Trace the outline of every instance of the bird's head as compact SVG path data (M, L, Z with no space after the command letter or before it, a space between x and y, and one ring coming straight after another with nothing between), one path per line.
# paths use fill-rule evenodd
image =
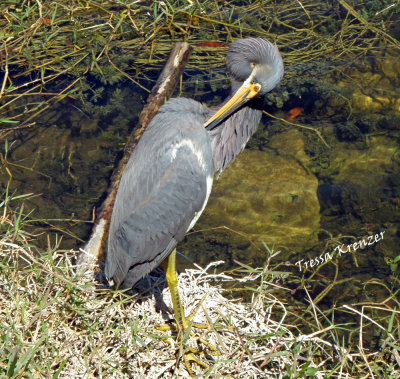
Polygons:
M229 101L212 117L205 123L205 127L210 130L248 101L254 97L264 95L278 85L283 75L284 70L281 56L277 46L266 40L259 38L247 38L237 40L231 44L228 51L227 58L227 65L231 78L233 88L239 87Z
M259 84L261 88L257 95L264 95L278 85L283 75L284 70L281 56L277 46L266 40L259 38L248 38L237 40L231 44L227 56L227 65L231 78L248 86L251 84Z

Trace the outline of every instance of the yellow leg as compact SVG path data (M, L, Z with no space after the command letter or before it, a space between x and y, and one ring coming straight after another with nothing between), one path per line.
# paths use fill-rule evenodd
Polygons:
M188 327L188 323L184 314L182 304L180 300L177 283L178 284L176 272L176 249L174 249L170 255L162 263L163 268L166 274L166 279L170 290L172 303L176 321L178 328L181 332L185 331Z
M209 369L208 365L195 357L193 354L205 354L189 347L183 347L184 341L191 333L190 329L192 325L190 321L197 311L204 299L204 296L199 305L191 314L188 318L186 318L183 309L182 302L181 304L178 288L178 282L176 272L176 249L174 249L170 255L161 263L166 274L166 279L170 290L174 313L178 331L178 339L181 345L181 355L184 359L185 365L190 376L194 377L190 362L196 362L197 364ZM201 338L197 339L214 352L217 352L216 348L206 342ZM208 328L208 326L193 324L194 327Z

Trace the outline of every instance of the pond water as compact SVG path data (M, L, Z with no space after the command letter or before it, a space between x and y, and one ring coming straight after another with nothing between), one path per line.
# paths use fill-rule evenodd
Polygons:
M308 289L314 297L329 288L317 304L325 310L345 303L385 301L399 286L399 266L392 262L399 255L400 225L400 57L394 53L383 51L357 62L325 63L288 68L281 86L266 98L265 110L280 119L263 116L262 123L245 150L215 183L207 208L194 229L178 247L179 251L203 267L211 261L224 260L221 270L238 267L237 261L254 266L262 266L268 257L266 246L279 254L272 259L272 265L292 274L286 284L292 290L289 297L294 304L303 304L305 295L299 287L301 279L306 280ZM94 81L92 90L101 93L95 101L83 103L75 99L67 99L40 116L34 129L22 130L8 136L2 147L3 161L0 173L1 184L4 189L8 184L20 194L36 194L25 201L24 211L35 210L30 216L34 233L50 232L63 235L62 248L78 248L89 236L93 214L104 196L112 170L121 155L126 138L134 126L148 94L127 83L105 87ZM213 104L220 102L227 94L229 85L222 68L216 73L186 71L182 95ZM181 258L179 264L180 269L192 265ZM309 128L319 129L322 137Z

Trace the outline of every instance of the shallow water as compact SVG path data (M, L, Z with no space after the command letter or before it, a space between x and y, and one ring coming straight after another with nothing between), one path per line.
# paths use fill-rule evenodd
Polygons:
M314 297L331 286L319 304L322 308L354 302L384 300L399 287L400 266L390 262L399 255L400 189L400 62L398 56L386 52L353 64L343 61L343 67L326 64L316 68L320 75L318 80L307 67L290 70L282 84L267 100L265 109L282 119L293 108L303 109L296 119L289 120L298 126L264 116L261 125L246 149L215 183L208 206L195 228L177 248L191 260L205 267L209 261L224 260L221 270L238 267L237 261L262 267L268 256L264 243L278 254L271 264L291 273L291 279L286 284L293 290L290 296L295 304L304 301L304 292L298 288L301 277L308 278L307 287ZM63 235L62 248L77 248L89 236L93 214L104 196L112 170L121 154L127 136L134 126L146 97L145 92L138 92L128 83L106 87L101 98L97 103L83 104L73 99L57 104L40 117L35 128L8 137L7 162L3 164L0 174L1 186L5 188L12 174L11 188L17 190L18 194L33 193L37 195L25 202L25 210L34 209L33 218L39 220L32 224L35 232L49 231ZM225 86L223 91L214 93L215 81L207 82L203 73L189 72L183 77L189 79L181 95L216 104L227 94L228 82L222 75L213 79ZM316 128L321 132L326 144L312 131L301 126ZM179 268L191 265L184 259L180 259Z
M0 176L3 189L9 183L12 190L17 190L17 194L32 193L36 195L25 202L25 208L34 209L33 218L38 220L32 224L36 233L50 230L55 233L62 234L64 248L76 248L86 239L91 228L91 222L96 206L100 205L108 185L109 178L122 151L127 137L143 105L143 94L135 92L127 86L125 88L111 87L106 89L102 101L94 104L84 104L72 99L57 104L38 118L34 129L20 131L7 139L7 163L3 164ZM9 171L12 176L11 182Z

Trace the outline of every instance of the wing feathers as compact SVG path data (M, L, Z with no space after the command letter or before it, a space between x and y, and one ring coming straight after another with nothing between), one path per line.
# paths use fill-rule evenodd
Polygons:
M173 118L169 112L161 112L155 117L143 136L129 161L122 178L113 212L110 228L108 249L105 272L108 278L125 287L130 287L161 263L183 237L196 214L201 211L208 197L207 178L213 177L214 167L209 136L203 127L205 117L197 115L190 117L184 113L175 112ZM200 103L192 102L198 107Z

